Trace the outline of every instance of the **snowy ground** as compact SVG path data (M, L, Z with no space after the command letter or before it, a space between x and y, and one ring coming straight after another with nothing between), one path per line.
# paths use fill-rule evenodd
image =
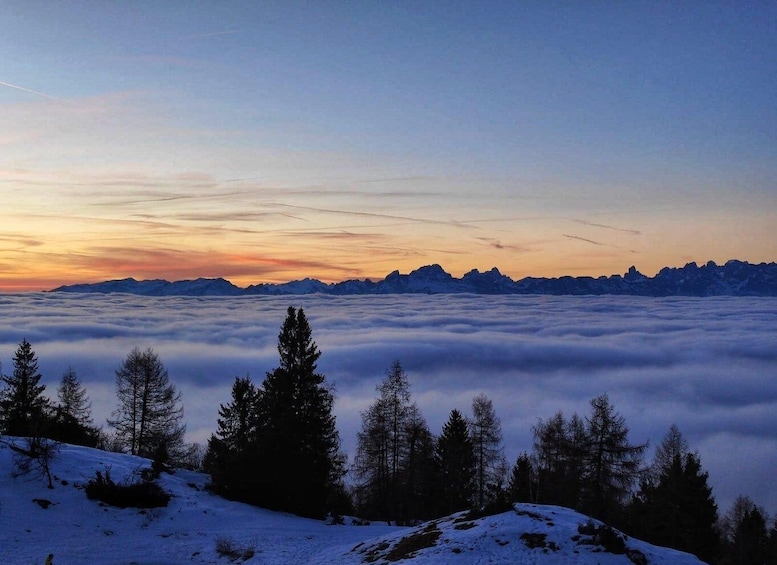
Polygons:
M109 470L116 483L150 464L145 459L64 444L52 465L56 488L48 489L43 479L30 476L13 478L13 454L7 446L0 443L0 564L43 564L51 553L55 565L79 564L146 565L193 563L230 563L230 559L216 553L217 540L226 541L234 547L255 550L245 564L334 564L385 563L403 558L416 565L458 563L558 563L599 564L633 563L626 554L614 555L588 543L577 527L588 519L566 508L517 504L515 511L469 521L462 513L412 529L373 524L369 526L332 526L316 521L227 501L203 490L208 478L203 474L184 471L161 475L161 485L174 496L167 508L147 510L113 508L87 498L82 486L99 471ZM649 564L700 564L695 557L629 539L626 546L647 556Z

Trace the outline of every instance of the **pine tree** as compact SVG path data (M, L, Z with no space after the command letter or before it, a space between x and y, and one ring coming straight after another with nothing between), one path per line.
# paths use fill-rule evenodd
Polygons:
M453 512L471 507L475 491L475 454L469 432L467 421L458 410L454 409L450 414L448 421L443 425L442 432L437 443L437 459L440 476L440 490L439 495L442 509L444 514L449 514Z
M66 415L82 426L93 426L91 415L91 404L87 396L87 393L72 367L68 367L62 377L58 391L59 409L61 413Z
M507 490L508 500L512 502L536 502L536 482L535 471L529 454L525 452L518 455L516 461L511 470Z
M651 477L643 482L639 492L630 508L633 535L652 543L692 553L706 561L714 561L718 554L717 507L710 488L707 483L708 473L702 471L699 455L688 452L688 445L677 427L673 425L657 448L652 467Z
M607 396L604 394L591 400L592 414L586 420L586 433L588 440L585 468L583 478L583 510L594 517L606 521L611 521L615 516L615 511L625 503L639 477L642 457L648 444L632 445L628 442L628 430L624 417L616 413Z
M472 409L473 417L470 423L470 434L475 455L476 483L476 503L478 508L482 508L491 500L500 496L500 485L503 485L506 465L502 443L501 423L494 410L492 401L484 394L480 394L473 399Z
M94 426L91 416L91 404L87 396L86 391L78 379L74 370L69 367L63 375L57 392L59 402L54 408L53 416L49 425L49 434L51 438L63 442L92 447L96 446L99 439L99 430Z
M232 400L228 405L220 404L217 432L209 438L208 446L203 465L211 477L214 488L226 497L247 502L257 503L256 494L257 465L256 454L258 415L258 392L249 377L235 379L232 388Z
M0 394L0 428L6 435L27 436L39 434L40 430L44 423L48 406L48 401L42 394L46 386L38 384L42 376L39 372L37 357L31 345L27 340L23 339L16 351L13 360L13 376L2 376L2 381L6 386Z
M724 556L721 562L728 564L745 565L766 563L769 549L769 537L766 526L767 518L765 511L759 507L747 496L739 496L721 521L721 527L724 537L725 545Z
M258 448L266 462L262 474L260 496L268 506L306 516L323 517L327 510L328 499L338 489L344 466L343 458L339 451L339 438L333 413L334 398L324 376L316 372L317 362L321 354L312 338L312 332L303 310L290 306L278 337L279 367L267 373L258 397Z
M168 373L158 356L151 348L143 351L136 347L128 355L116 373L116 384L118 405L109 424L115 428L117 437L131 454L154 458L159 460L176 459L185 453L183 438L186 426L182 424L183 412L180 395L169 381Z

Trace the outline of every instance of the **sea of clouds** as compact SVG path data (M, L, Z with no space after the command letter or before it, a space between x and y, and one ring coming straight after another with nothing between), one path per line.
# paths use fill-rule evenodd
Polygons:
M533 424L558 412L589 414L589 399L607 392L616 410L626 418L634 444L650 440L649 457L671 424L677 424L709 474L722 514L738 494L746 494L772 514L777 511L777 298L677 298L426 295L331 297L322 296L211 298L33 293L0 296L0 359L4 375L12 371L12 355L24 337L36 351L47 392L53 396L63 372L71 366L85 385L92 401L95 423L102 425L115 407L115 372L132 347L154 348L167 368L172 382L182 392L189 440L204 443L216 427L218 405L229 402L233 378L248 375L257 383L278 363L277 336L289 305L304 308L322 355L318 368L336 388L336 416L344 450L353 455L361 413L375 398L375 389L394 360L399 360L410 378L412 398L422 410L433 433L438 433L453 407L469 414L472 398L484 391L493 401L502 424L508 461L511 465L519 452L531 450Z

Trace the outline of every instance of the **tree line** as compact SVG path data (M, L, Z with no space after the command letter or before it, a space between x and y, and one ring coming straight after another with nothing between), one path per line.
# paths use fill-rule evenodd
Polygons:
M316 366L320 353L303 310L290 307L278 335L279 364L257 385L248 377L236 377L229 401L219 406L217 426L203 454L197 446L184 443L183 403L158 355L151 349L133 349L115 372L117 406L108 421L110 433L94 426L87 392L71 367L62 374L55 401L45 397L37 357L25 338L14 354L12 375L3 375L0 396L0 434L84 445L149 457L159 464L198 467L210 474L212 490L228 498L311 517L323 517L326 513L359 515L367 519L407 524L469 509L484 513L506 510L514 502L563 505L598 518L640 539L693 553L709 563L732 564L777 562L777 521L747 497L740 497L721 518L699 455L691 450L679 429L673 425L657 447L651 463L644 462L648 444L631 444L626 423L605 394L590 400L590 413L585 416L557 414L534 425L532 451L521 453L511 467L505 460L500 420L491 401L484 393L473 398L469 416L454 408L437 436L430 430L419 407L412 400L408 377L399 361L394 362L376 389L376 398L362 413L355 456L350 465L342 450L333 412L334 392Z

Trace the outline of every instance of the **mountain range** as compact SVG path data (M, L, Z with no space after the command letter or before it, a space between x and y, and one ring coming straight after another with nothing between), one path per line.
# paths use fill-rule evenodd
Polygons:
M660 297L671 296L777 296L777 262L754 264L732 259L721 266L711 261L701 266L691 262L680 268L664 267L653 277L644 276L633 266L623 275L546 278L528 277L516 281L503 274L496 268L483 272L473 269L459 278L454 277L437 264L422 267L407 274L394 271L381 280L348 280L336 283L326 283L310 278L277 284L263 283L241 288L222 278L204 278L171 282L164 280L137 280L130 278L95 283L60 286L50 292L91 293L125 293L149 296L220 296L328 294L333 295L428 294L462 293L479 294L614 295L630 295Z

